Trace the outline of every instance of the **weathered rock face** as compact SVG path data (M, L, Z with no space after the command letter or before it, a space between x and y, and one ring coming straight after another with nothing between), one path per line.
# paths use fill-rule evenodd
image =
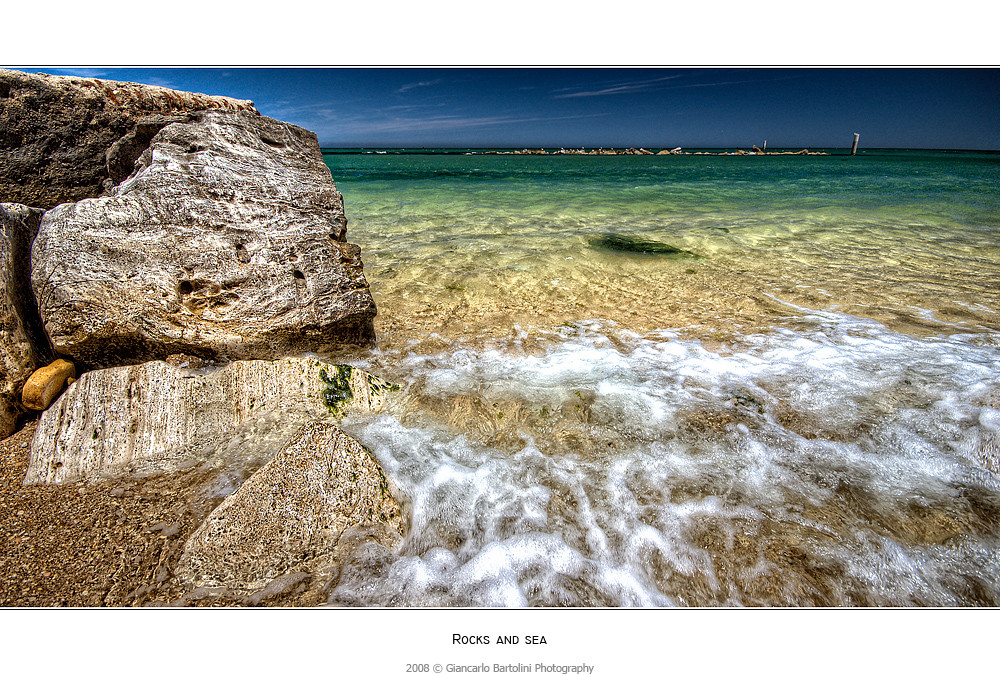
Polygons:
M178 566L178 576L192 585L222 587L243 594L262 590L270 581L307 569L314 574L337 563L339 548L356 543L357 537L346 536L350 530L363 530L368 539L392 548L404 529L399 505L391 493L387 479L375 458L361 445L330 423L311 423L290 439L271 461L253 475L205 520L188 541Z
M304 129L246 112L212 111L189 114L187 122L169 124L156 133L133 174L106 197L61 205L45 213L33 251L33 283L41 314L55 351L91 368L134 363L182 352L208 358L253 359L322 351L340 343L365 344L374 340L373 320L376 309L363 273L359 247L346 243L346 221L341 198L322 159L316 136Z
M0 207L0 385L0 438L5 438L13 432L18 418L23 411L19 404L22 387L32 372L48 360L50 352L40 324L34 298L31 291L29 264L31 243L38 228L41 211L18 204L2 203Z
M306 420L329 419L352 408L373 411L381 406L384 393L391 385L358 369L327 364L316 359L303 357L269 361L240 361L212 371L180 368L161 361L86 372L41 416L33 440L25 483L61 483L84 479L92 481L129 475L138 476L202 465L250 470L268 460Z
M17 202L46 209L58 204L97 196L123 177L121 165L125 164L124 176L129 175L136 153L129 159L129 152L121 147L109 157L109 150L126 135L136 136L136 123L140 118L151 115L168 115L215 108L255 111L251 101L177 91L141 84L0 70L0 201ZM145 131L139 130L139 137L148 132L148 123ZM109 173L109 164L116 173Z

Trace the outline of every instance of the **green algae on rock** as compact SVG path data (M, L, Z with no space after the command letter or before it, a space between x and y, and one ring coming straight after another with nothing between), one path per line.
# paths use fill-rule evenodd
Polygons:
M336 376L330 377L326 368L320 370L320 379L327 385L323 393L323 399L328 409L333 413L339 413L341 405L354 398L350 383L351 376L354 369L348 365L335 365Z
M378 377L345 364L337 364L320 370L319 377L326 386L322 393L324 403L331 414L343 415L345 406L349 403L358 395L363 396L363 401L359 404L364 408L381 407L381 396L382 392L399 390L399 386L387 382ZM334 372L333 376L329 372L331 368Z

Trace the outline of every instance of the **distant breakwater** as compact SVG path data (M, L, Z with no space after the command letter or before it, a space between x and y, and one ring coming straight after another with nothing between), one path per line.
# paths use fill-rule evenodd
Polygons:
M644 148L628 148L623 150L611 148L588 149L584 148L576 149L569 149L561 148L556 151L547 151L543 149L528 149L507 151L503 150L490 150L479 153L475 152L468 152L464 154L532 155L711 155L716 156L739 155L829 155L825 152L811 151L805 149L794 151L768 152L754 146L752 150L723 151L719 152L700 151L688 152L679 147L672 149L662 149L655 152Z
M764 155L778 156L799 155L818 155L827 156L839 153L807 149L770 151L754 147L750 150L741 149L731 150L703 150L687 151L680 148L652 150L644 148L628 148L624 149L610 148L546 149L456 148L322 148L323 155L355 154L376 155L540 155L548 156L559 155L611 156L616 155L664 155L741 156Z

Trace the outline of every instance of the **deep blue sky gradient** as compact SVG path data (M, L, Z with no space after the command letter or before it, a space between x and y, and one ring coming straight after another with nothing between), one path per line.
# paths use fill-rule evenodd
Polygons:
M749 147L767 139L769 148L848 147L855 131L861 134L862 147L935 148L1000 150L1000 69L774 69L738 68L628 69L535 69L381 68L253 69L80 68L43 70L47 72L141 82L185 90L252 99L262 113L315 131L324 147L639 147Z

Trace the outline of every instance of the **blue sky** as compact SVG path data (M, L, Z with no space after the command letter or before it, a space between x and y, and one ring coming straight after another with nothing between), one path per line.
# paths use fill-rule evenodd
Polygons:
M651 69L553 68L270 68L151 68L23 69L141 82L185 90L252 99L262 113L316 131L322 146L528 147L549 146L746 147L767 139L769 147L842 147L850 144L854 131L861 134L862 147L900 147L1000 149L1000 69L824 69L710 68Z

